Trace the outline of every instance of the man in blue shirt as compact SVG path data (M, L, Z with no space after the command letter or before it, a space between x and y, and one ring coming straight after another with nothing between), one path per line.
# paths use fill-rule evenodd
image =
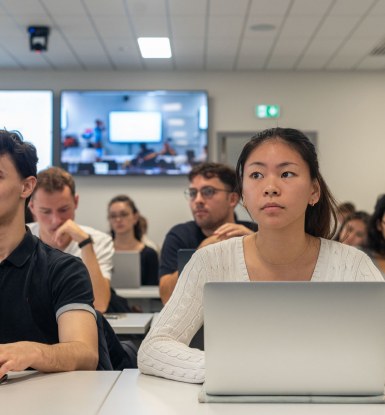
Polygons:
M161 299L164 304L168 301L174 289L178 279L177 260L178 249L198 249L204 246L237 236L247 235L257 230L257 226L253 223L236 220L234 210L240 200L236 190L236 175L234 169L222 164L209 162L200 164L194 167L189 174L189 188L185 191L194 220L174 226L168 233L162 246L159 271L160 281L159 286Z

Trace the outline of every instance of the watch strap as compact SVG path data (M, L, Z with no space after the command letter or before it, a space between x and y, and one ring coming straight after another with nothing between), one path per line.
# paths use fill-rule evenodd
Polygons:
M91 236L89 234L88 238L87 238L82 241L78 243L78 246L80 249L87 245L94 242L93 241L93 240Z

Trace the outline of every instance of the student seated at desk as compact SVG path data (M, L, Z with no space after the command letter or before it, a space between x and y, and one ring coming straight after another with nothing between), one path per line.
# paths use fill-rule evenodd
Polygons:
M9 371L19 371L31 368L44 372L54 372L76 370L95 370L98 363L98 337L91 282L86 268L80 259L51 248L35 237L25 225L25 208L36 184L36 174L37 156L35 147L31 144L24 142L19 134L2 130L0 134L0 298L0 378ZM36 307L45 307L47 319L44 325L38 319L35 312Z
M245 208L258 226L258 231L254 234L233 238L199 249L185 267L170 298L139 349L138 366L142 373L193 383L202 383L205 378L205 363L204 352L187 346L203 322L203 285L209 281L362 281L383 280L379 272L366 254L353 247L329 240L334 234L336 218L334 199L319 171L317 156L314 146L306 136L298 130L286 128L273 128L255 135L244 147L237 164L238 191Z
M138 210L132 199L125 195L118 195L110 200L108 207L108 217L111 235L112 235L115 251L139 251L141 263L141 285L158 285L158 255L156 251L142 242L142 230L139 219L140 215Z
M374 212L371 217L369 222L368 229L368 236L367 247L366 247L368 254L382 274L385 279L385 194L378 197L375 207Z
M334 239L335 240L345 244L357 247L364 247L367 242L367 233L370 216L369 214L363 211L356 211L345 218L340 227Z
M194 220L173 226L167 234L162 247L159 271L159 286L161 299L164 305L168 300L174 289L178 279L178 250L183 249L196 249L237 236L242 236L253 233L257 227L254 223L244 221L240 221L236 218L235 209L239 201L239 196L236 190L236 175L234 169L224 164L208 162L195 166L188 175L189 185L185 192Z

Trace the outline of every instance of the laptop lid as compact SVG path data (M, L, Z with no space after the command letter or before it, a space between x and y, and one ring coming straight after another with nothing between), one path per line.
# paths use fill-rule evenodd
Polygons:
M379 395L384 393L385 361L385 283L381 282L232 282L218 283L206 283L204 290L204 314L206 377L205 386L207 394L224 395Z
M178 272L179 274L180 275L184 267L190 259L193 254L195 253L196 249L179 249L177 253Z
M140 253L139 251L120 251L114 253L113 258L113 267L111 279L111 286L114 288L139 288L141 285L141 276Z

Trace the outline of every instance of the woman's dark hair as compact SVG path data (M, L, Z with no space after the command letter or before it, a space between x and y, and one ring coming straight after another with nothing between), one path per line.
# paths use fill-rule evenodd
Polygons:
M333 239L340 242L344 241L340 241L341 235L342 232L344 228L350 221L357 220L361 220L365 225L368 230L370 216L367 212L363 211L355 211L355 212L347 216L343 221L338 231L334 237Z
M139 212L133 200L127 196L125 195L118 195L113 198L112 198L108 204L108 209L113 204L118 202L122 202L127 204L132 210L134 214L138 214L138 218L139 216ZM134 234L136 239L140 241L141 241L143 234L143 232L140 224L139 217L138 220L134 226ZM115 235L114 231L110 228L110 232L113 239L114 239Z
M320 200L313 206L308 205L305 215L305 231L311 235L324 238L331 239L335 233L337 224L337 218L336 214L337 208L336 202L324 180L319 170L318 160L315 148L309 139L300 131L295 129L279 127L265 130L253 136L250 140L244 147L239 157L236 168L237 182L237 191L242 199L242 189L244 169L245 164L252 151L265 142L269 140L280 140L299 153L309 168L311 179L318 181L320 188Z
M370 250L376 253L381 255L385 255L385 239L382 232L377 228L383 219L385 212L385 194L379 196L376 203L374 211L369 221L367 245Z

